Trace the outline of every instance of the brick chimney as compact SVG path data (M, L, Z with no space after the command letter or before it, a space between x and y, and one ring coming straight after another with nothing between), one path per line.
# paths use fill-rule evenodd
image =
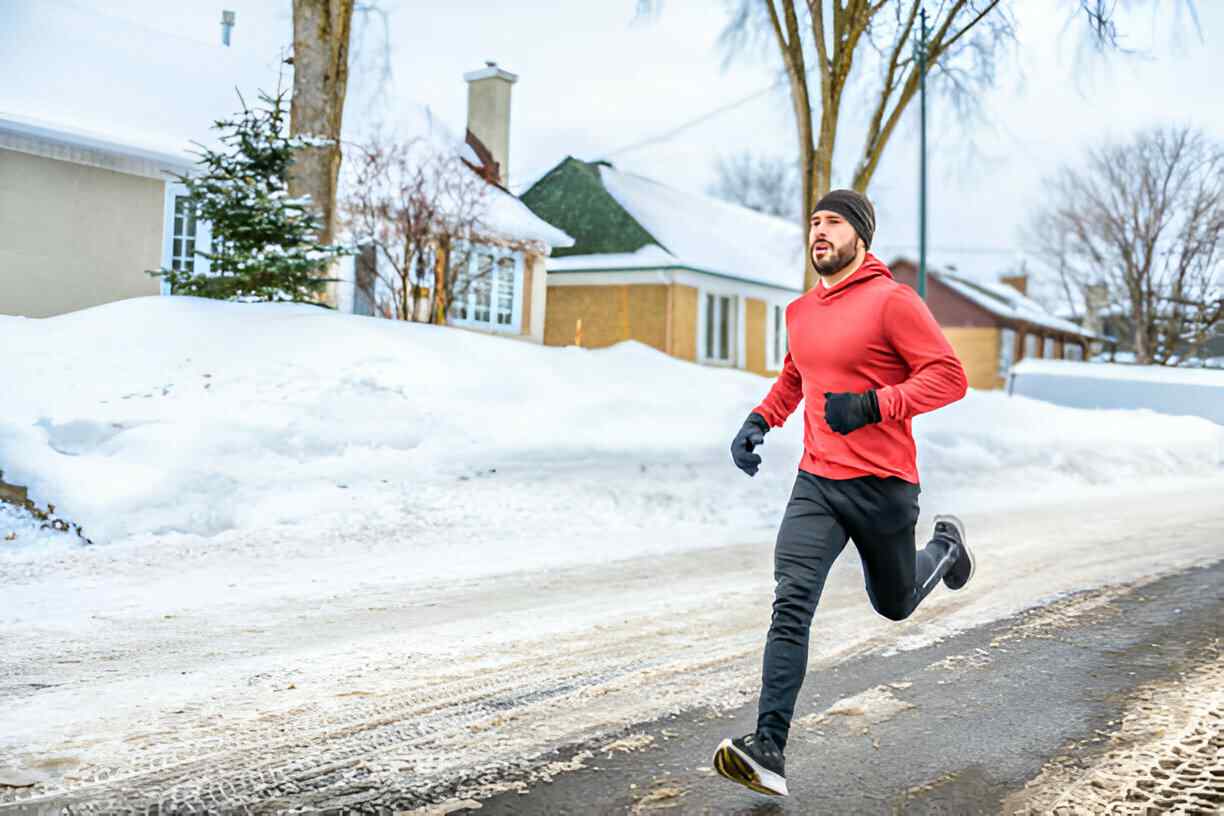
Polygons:
M1001 276L1001 282L1015 289L1023 295L1027 296L1027 287L1028 277L1027 273L1017 274L1018 275Z
M467 128L491 153L498 166L499 181L505 187L508 183L511 89L519 77L498 67L495 62L488 61L485 68L464 74L464 78L468 85L468 109Z

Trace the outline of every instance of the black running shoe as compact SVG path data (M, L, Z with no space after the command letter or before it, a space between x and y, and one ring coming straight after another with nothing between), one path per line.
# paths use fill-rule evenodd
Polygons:
M736 739L724 739L718 747L713 760L714 767L720 775L762 794L777 796L787 796L783 753L771 739L750 734Z
M935 533L954 540L953 547L956 551L954 563L943 576L943 581L948 588L954 590L962 589L972 578L975 570L976 562L971 550L967 545L963 523L956 515L947 514L935 516Z

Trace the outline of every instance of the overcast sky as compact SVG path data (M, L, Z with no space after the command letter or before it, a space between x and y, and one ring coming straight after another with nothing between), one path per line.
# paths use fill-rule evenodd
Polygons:
M381 20L370 16L354 65L345 131L379 119L393 125L398 105L406 100L429 105L442 120L460 132L466 121L465 73L493 60L520 77L513 91L510 180L515 191L565 157L610 158L618 168L640 173L680 188L700 192L712 181L717 157L743 151L788 157L796 153L793 116L785 87L714 116L671 137L634 150L622 150L762 90L777 81L779 64L773 44L724 68L717 37L729 19L723 0L665 0L658 15L635 20L635 0L592 2L524 0L511 6L479 0L378 0L385 10L392 52L390 85L377 81L382 44ZM1018 228L1043 201L1043 180L1093 146L1153 124L1190 123L1224 139L1224 107L1211 87L1224 71L1224 1L1196 0L1202 39L1187 16L1176 22L1141 2L1120 21L1129 45L1147 55L1103 61L1077 54L1078 30L1064 30L1070 0L1017 1L1019 48L1000 64L998 82L983 100L983 119L965 125L945 101L933 97L928 111L930 171L929 247L932 263L955 263L962 273L987 279L1017 262L1023 249ZM289 42L291 0L183 0L45 0L136 21L156 34L217 42L222 7L238 12L232 46L272 56ZM891 143L869 192L878 207L876 250L885 259L916 252L918 180L917 104ZM842 113L850 124L839 145L834 181L845 183L857 155L855 118L864 114L855 94L847 94ZM1157 0L1162 9L1180 6L1181 0Z

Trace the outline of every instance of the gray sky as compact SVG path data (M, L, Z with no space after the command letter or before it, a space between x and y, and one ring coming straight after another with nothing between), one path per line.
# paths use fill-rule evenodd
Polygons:
M717 39L728 18L723 0L664 0L661 12L649 20L634 20L635 0L600 3L524 0L511 8L475 0L381 0L390 28L392 81L381 98L373 96L382 24L373 18L352 73L346 131L380 119L393 125L400 101L426 104L456 131L465 125L466 88L461 75L492 60L521 77L513 92L510 174L514 190L570 154L586 159L609 157L620 168L700 193L713 178L715 158L744 150L789 157L796 151L793 119L785 86L664 140L629 152L616 152L767 87L777 79L778 59L772 45L725 68ZM1179 28L1141 2L1120 21L1131 46L1149 52L1145 57L1077 60L1076 31L1064 31L1069 0L1017 1L1020 48L1001 64L997 85L983 101L984 120L965 126L946 103L934 97L928 110L930 170L929 246L933 263L955 263L962 273L987 279L1018 260L1022 247L1018 227L1042 203L1043 179L1090 147L1153 124L1190 123L1224 139L1224 108L1209 88L1224 69L1224 2L1197 0L1202 41L1187 18ZM217 41L221 8L237 10L234 46L271 55L288 42L291 0L191 0L171 5L158 0L50 0L140 22L154 32ZM917 104L892 140L870 191L878 210L877 250L884 259L917 251ZM846 182L854 161L863 110L851 92L842 113L849 125L839 143L834 181Z

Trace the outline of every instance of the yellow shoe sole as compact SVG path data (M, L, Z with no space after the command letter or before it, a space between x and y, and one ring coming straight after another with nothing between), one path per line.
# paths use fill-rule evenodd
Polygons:
M757 772L732 746L728 738L719 747L715 754L713 763L716 770L723 777L740 784L758 793L770 796L784 796L788 795L785 790L779 791L766 786Z

